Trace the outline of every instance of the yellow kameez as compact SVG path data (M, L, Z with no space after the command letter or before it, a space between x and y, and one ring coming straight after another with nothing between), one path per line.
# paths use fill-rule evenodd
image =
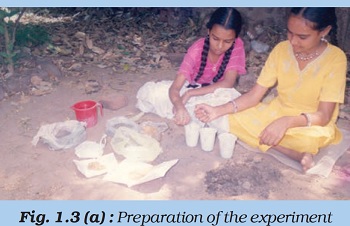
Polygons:
M284 137L278 145L303 153L307 153L316 154L321 147L340 142L342 136L335 123L337 119L339 111L339 104L343 103L346 83L346 57L343 51L335 46L329 44L323 53L310 63L302 70L299 69L298 64L293 54L292 48L288 40L278 44L271 53L257 81L258 84L264 87L271 87L277 84L278 96L269 103L261 103L254 107L235 114L229 115L230 128L230 132L234 134L240 139L251 146L257 147L262 151L266 151L271 147L266 145L259 145L259 135L265 127L275 120L283 116L296 116L302 113L311 113L316 112L320 101L337 103L331 121L325 126L297 127L288 129Z

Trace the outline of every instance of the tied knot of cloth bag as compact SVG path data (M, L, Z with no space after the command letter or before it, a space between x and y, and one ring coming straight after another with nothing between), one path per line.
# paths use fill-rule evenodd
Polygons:
M332 171L334 166L336 162L350 147L350 132L340 128L341 133L342 131L343 138L341 142L337 144L333 144L326 147L320 148L319 152L314 156L314 166L304 173L309 174L318 175L324 177L328 177ZM289 158L277 151L273 149L267 153L275 158L282 163L288 166L301 172L303 172L302 167L300 163ZM252 151L260 153L262 152L256 148L251 147L241 141L238 140L238 143L246 149Z

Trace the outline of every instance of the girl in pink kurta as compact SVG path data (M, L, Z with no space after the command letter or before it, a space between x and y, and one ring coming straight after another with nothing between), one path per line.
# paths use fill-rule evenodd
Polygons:
M143 112L152 112L157 114L162 117L173 119L176 124L181 125L186 125L192 120L196 120L193 112L195 104L204 102L212 105L216 105L228 100L227 98L232 98L240 95L233 87L238 75L245 74L245 55L243 42L238 36L241 29L241 15L235 8L218 8L212 15L207 25L208 31L207 37L197 40L188 50L179 69L175 81L149 82L140 88L137 94L138 101L136 106Z
M201 63L201 56L206 38L201 38L194 43L188 50L186 54L178 71L178 74L184 75L187 81L192 85L196 85L209 84L213 83L213 79L218 73L219 66L221 65L224 57L224 53L220 55L218 60L215 64L208 58L204 69L203 74L196 82L195 79L199 71ZM226 66L224 73L228 71L237 71L238 75L246 73L245 66L245 53L243 41L238 37L235 41L234 46L229 61ZM224 77L220 77L219 81L224 79Z

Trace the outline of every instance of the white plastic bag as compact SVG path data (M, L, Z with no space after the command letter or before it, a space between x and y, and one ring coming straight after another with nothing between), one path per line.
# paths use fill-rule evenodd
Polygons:
M49 124L41 126L39 130L32 140L32 145L36 146L40 139L44 143L48 144L50 149L53 150L68 149L76 146L82 142L86 139L86 122L81 122L74 120L68 120L68 121Z
M158 155L162 152L162 148L157 140L146 134L143 134L130 128L126 127L120 127L115 130L115 133L110 143L115 153L119 154L129 159L133 160L146 162L150 162L157 158Z
M149 135L159 141L161 140L161 137L164 132L169 128L166 122L159 122L145 121L140 124L140 132Z
M108 120L106 124L106 134L111 137L113 137L116 129L117 129L122 126L125 127L126 127L139 131L139 125L133 120L123 116L117 116L119 117L115 117Z
M97 158L103 155L104 148L106 144L106 139L107 135L103 135L99 143L92 141L85 141L77 146L75 149L75 154L80 158Z

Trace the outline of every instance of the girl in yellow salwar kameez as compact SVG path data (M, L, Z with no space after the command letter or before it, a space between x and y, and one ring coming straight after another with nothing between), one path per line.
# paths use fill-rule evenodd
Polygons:
M346 83L346 57L343 51L326 41L325 36L335 32L336 24L335 8L324 8L293 8L289 17L287 26L288 30L288 41L281 42L272 50L254 87L249 92L226 104L214 107L203 104L196 106L195 112L198 119L204 122L208 122L229 113L229 120L230 132L246 143L265 152L272 148L300 162L305 171L313 166L313 155L317 154L319 148L337 143L343 138L336 125L339 109L339 104L343 103ZM278 96L269 103L260 103L268 89L276 85Z

